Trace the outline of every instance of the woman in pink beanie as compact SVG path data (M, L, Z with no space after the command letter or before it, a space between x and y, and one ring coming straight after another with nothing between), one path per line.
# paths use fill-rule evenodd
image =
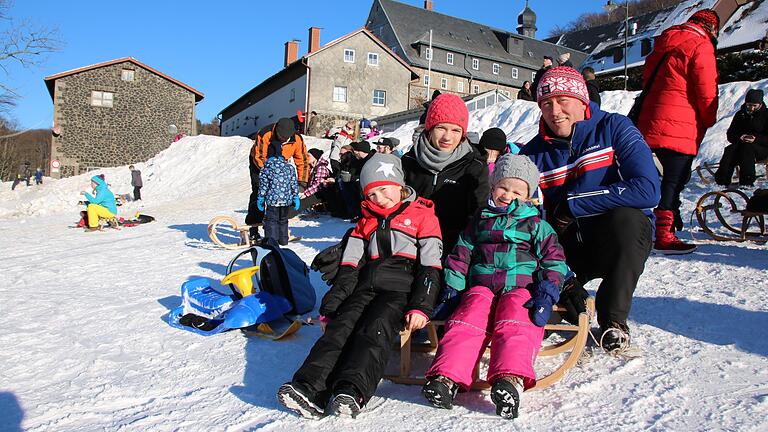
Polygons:
M417 194L433 201L443 235L444 257L451 253L460 233L476 210L484 205L489 193L488 172L484 155L466 139L469 120L469 113L464 101L457 95L445 93L438 96L432 101L428 109L423 131L416 140L412 149L403 156L402 161L406 184L415 189Z

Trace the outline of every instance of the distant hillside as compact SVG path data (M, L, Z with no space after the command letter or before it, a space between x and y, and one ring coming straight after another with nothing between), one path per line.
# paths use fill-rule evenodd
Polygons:
M625 15L624 2L615 2L621 6L609 13L605 11L586 13L581 15L567 24L554 26L549 32L548 38L554 38L556 43L556 38L563 34L575 31L588 29L602 25L622 21ZM636 16L663 9L670 6L676 5L680 1L666 0L629 0L629 16Z

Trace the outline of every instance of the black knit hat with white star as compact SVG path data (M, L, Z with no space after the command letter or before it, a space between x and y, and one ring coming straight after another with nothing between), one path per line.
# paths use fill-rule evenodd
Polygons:
M404 175L400 158L391 154L375 153L363 166L360 173L360 183L364 194L373 188L388 185L394 185L405 186Z

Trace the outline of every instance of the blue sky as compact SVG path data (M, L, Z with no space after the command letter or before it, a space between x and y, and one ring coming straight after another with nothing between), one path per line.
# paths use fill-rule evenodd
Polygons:
M23 128L48 128L52 122L52 102L43 81L43 77L76 68L118 58L130 56L201 91L206 97L197 105L197 117L206 122L237 98L282 67L284 43L292 39L301 39L300 55L307 51L307 33L310 26L321 27L321 45L364 25L373 0L293 0L289 2L269 0L231 0L209 1L187 0L138 0L126 1L104 0L15 0L9 14L15 21L28 20L36 25L57 28L63 43L63 49L49 55L42 66L26 69L12 66L6 76L0 70L0 80L16 90L21 97L10 114ZM524 8L525 0L433 0L435 11L504 29L515 30L518 13ZM604 0L532 0L528 3L537 14L537 37L545 37L553 26L566 23L583 13L601 10ZM399 0L422 8L424 0Z

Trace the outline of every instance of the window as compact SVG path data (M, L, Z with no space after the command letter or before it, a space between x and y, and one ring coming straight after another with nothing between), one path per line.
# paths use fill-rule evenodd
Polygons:
M514 68L513 66L512 71L512 78L517 79L519 75L519 73L518 68Z
M113 107L113 92L93 91L91 93L91 106Z
M351 49L345 49L344 52L344 62L353 63L355 62L355 51Z
M237 118L236 121L236 128L239 129L240 127L240 118Z
M441 88L443 89L447 89L448 87L448 79L446 78L441 78Z
M135 71L130 69L122 69L121 75L121 79L124 81L134 81L134 75Z
M479 70L479 59L472 58L472 69L475 70Z
M378 53L370 53L369 51L368 55L368 59L367 61L368 65L374 66L378 66L379 64L379 57Z
M532 71L534 72L531 72L531 81L533 82L535 80L536 76L536 71Z
M651 53L652 49L652 43L651 39L645 39L641 40L641 56L645 57L646 56Z
M464 91L464 83L463 81L459 81L457 84L457 91L463 93Z
M339 86L334 86L333 93L333 101L336 102L347 102L347 87Z
M429 86L430 84L430 76L425 74L424 77L424 84L425 86Z
M477 94L481 92L480 91L479 85L473 85L473 93Z
M614 48L613 57L613 61L614 63L618 63L622 61L624 57L624 49L622 46L618 46Z
M427 60L432 60L432 49L430 48L426 48L425 55Z
M373 93L373 105L376 106L385 106L386 104L386 91L382 90L374 90Z
M498 75L500 71L500 65L497 63L493 63L492 68L492 72L494 75Z
M449 52L449 53L446 54L446 61L448 65L453 65L454 63L454 54Z
M295 93L296 93L294 88L293 87L290 91L289 103L295 101Z

